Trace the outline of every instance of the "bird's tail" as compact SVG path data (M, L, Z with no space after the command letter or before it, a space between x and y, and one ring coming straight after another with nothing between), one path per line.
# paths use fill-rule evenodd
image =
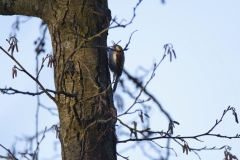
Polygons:
M116 90L119 79L119 76L117 76L115 80L115 82L113 86L113 94Z

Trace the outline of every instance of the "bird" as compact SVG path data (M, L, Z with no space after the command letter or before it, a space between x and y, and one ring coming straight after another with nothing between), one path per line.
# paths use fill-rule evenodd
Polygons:
M109 54L109 67L110 69L113 73L113 79L114 83L113 88L112 87L113 93L114 93L117 87L118 82L120 77L122 74L123 69L125 61L124 51L123 50L121 46L117 44L116 45L114 41L112 41L113 45L114 46L110 49Z

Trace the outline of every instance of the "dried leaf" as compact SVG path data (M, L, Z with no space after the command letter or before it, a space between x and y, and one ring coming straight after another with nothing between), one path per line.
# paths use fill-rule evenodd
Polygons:
M47 67L51 66L52 61L50 58L47 65ZM53 67L51 67L51 68L52 68Z
M12 68L12 76L13 80L14 78L15 72L14 74L15 70L16 69Z
M144 123L144 120L142 114L138 116L140 117L142 123Z
M150 101L151 99L151 97L150 97L145 101Z
M174 55L174 56L176 60L176 54L174 50L172 48L172 51Z
M189 152L191 152L191 150L188 145L188 143L186 146Z
M27 154L32 157L35 155L31 153Z
M18 46L16 42L16 50L18 53Z
M180 125L180 123L176 121L174 121L172 122L178 125Z
M9 52L12 47L12 42L9 47L8 52Z
M137 132L134 131L135 138L138 139L138 137Z
M53 61L51 59L50 68L52 68Z
M172 123L169 123L169 128L168 129L170 132L170 134L173 134L173 128Z
M237 114L235 111L234 114L236 123L238 123L238 119Z
M137 127L137 122L135 121L133 121L132 123L134 126L135 131Z
M227 159L228 154L227 151L224 151L225 160L226 159Z
M166 43L163 47L166 51L166 48L167 44Z
M171 50L168 50L168 54L170 54L170 63L172 60L172 55L170 51Z
M185 143L183 147L182 146L183 150L183 154L185 152L186 148L185 147Z
M144 113L145 116L149 118L151 117L149 116L148 115Z
M130 130L131 134L130 132L130 136L132 139L132 135L133 131L131 130Z
M15 48L15 45L13 45L11 50L11 54L12 56Z
M17 70L15 70L15 77L17 77Z

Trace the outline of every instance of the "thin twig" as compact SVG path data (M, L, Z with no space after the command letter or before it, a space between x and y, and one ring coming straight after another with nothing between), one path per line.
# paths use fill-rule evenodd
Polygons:
M0 145L0 146L6 150L12 157L14 160L18 160L12 153L12 152L1 144Z
M58 103L55 98L50 95L39 81L35 78L26 70L25 69L17 60L6 51L0 46L0 49L6 54L16 63L17 63L17 64L21 69L18 70L25 72L24 73L26 74L39 85L42 90L46 93L49 98L53 100L56 104Z

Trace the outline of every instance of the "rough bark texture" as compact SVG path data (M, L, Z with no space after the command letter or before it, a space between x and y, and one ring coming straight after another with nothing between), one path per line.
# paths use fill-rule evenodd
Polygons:
M55 60L54 67L54 76L56 91L64 91L70 93L78 93L77 98L68 97L64 95L57 95L56 98L58 107L60 123L60 131L59 136L62 148L62 159L67 160L101 160L116 159L116 150L115 123L112 118L115 111L113 107L112 94L110 90L103 94L99 94L107 89L110 84L110 77L108 68L107 53L106 48L102 48L96 47L97 45L106 47L107 31L99 36L90 40L89 38L95 35L108 27L110 18L110 11L108 8L107 0L77 0L73 1L67 0L46 0L32 1L16 0L11 3L10 7L2 3L0 5L0 14L5 15L20 14L41 17L48 25L51 37L54 56Z

